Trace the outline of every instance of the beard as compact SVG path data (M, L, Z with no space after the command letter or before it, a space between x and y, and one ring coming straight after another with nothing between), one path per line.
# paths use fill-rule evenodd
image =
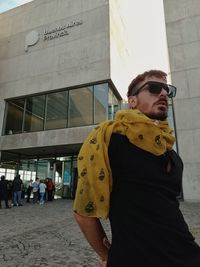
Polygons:
M167 119L168 115L168 102L166 98L167 97L161 97L155 102L151 104L153 105L148 105L146 100L145 102L144 102L140 100L140 98L137 99L137 104L136 108L140 110L142 112L148 117L150 118L150 119L163 121Z
M168 110L161 108L160 107L158 112L151 112L153 113L145 114L145 115L152 119L156 120L160 120L163 121L167 119L168 115Z
M157 120L163 121L167 119L167 115L165 114L154 114L151 116L147 116L152 119Z

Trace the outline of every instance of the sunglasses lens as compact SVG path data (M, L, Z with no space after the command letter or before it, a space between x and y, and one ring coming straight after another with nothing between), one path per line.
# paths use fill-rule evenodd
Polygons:
M160 84L150 83L148 86L149 92L152 94L160 94L160 93L162 90L163 86Z
M148 89L151 94L160 94L163 88L167 93L169 98L175 97L176 93L176 87L175 87L171 85L163 84L151 83L149 84L148 85Z

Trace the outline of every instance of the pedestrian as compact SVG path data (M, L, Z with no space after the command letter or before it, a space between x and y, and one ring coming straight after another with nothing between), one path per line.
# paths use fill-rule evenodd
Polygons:
M0 209L1 207L1 202L4 201L5 203L5 208L10 208L10 206L8 204L8 189L7 184L8 184L6 180L5 181L5 176L3 176L5 175L1 176L0 185Z
M22 192L23 183L20 177L20 175L16 175L16 177L14 179L12 184L13 196L14 205L12 206L22 206L21 196Z
M54 198L55 186L51 178L48 178L47 183L47 195L48 201L52 201Z
M32 186L33 181L31 178L27 185L27 191L26 189L27 198L26 202L29 203L30 203L30 198L32 191L33 187Z
M200 267L200 248L194 240L179 208L179 202L177 198L180 194L182 186L181 186L183 166L182 160L173 149L175 139L167 121L169 98L173 98L176 93L176 87L167 84L167 74L158 70L151 70L137 76L130 84L127 93L130 110L119 111L114 121L106 121L95 127L81 148L78 158L78 170L79 178L74 205L75 217L87 240L99 256L101 267L127 267L131 266L150 267ZM109 241L99 219L109 217L113 241Z
M43 205L44 203L44 199L46 188L47 187L43 180L40 180L39 188L40 196L40 205Z
M33 203L38 203L39 201L39 178L38 177L34 180L36 181L32 183L32 187L33 189L32 188L33 196Z

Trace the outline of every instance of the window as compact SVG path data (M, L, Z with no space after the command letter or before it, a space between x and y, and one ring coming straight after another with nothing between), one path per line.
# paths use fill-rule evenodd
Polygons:
M23 181L24 183L25 181L25 186L27 185L27 181L34 180L35 180L36 176L36 167L37 161L35 160L21 160L19 165L19 169L18 172L20 176L20 177Z
M116 113L119 109L120 107L118 99L116 97L110 88L109 87L108 102L108 119L111 119L111 121L114 117Z
M4 175L4 177L6 173L6 169L2 168L0 168L0 176Z
M171 104L169 104L168 113L168 119L169 127L174 130L174 134L175 132L175 125L174 118L173 109L173 105ZM175 141L173 148L176 152L177 150L177 144Z
M47 98L47 103L46 120L45 129L54 129L63 128L67 127L67 120L68 100L68 91L62 91L64 92L53 93L48 95Z
M50 159L39 159L37 165L37 177L41 178L39 179L44 179L48 177L51 178L52 178L53 174L53 168L52 168L53 166L52 161L53 163L53 158L48 158Z
M23 99L19 99L17 100L13 100L8 102L7 105L7 115L5 129L5 134L13 134L20 133L22 132L23 116L24 110L24 106L25 100Z
M97 124L107 119L112 119L119 108L119 101L112 91L108 86L108 83L103 83L101 84L86 86L81 88L67 89L62 91L46 94L34 96L27 96L26 98L10 100L7 102L4 132L5 135L18 133L40 131L44 130L59 129L69 127L76 127Z
M94 88L94 123L96 124L107 119L108 97L108 84L106 83L107 84L103 84L95 85Z
M14 179L16 172L15 170L11 169L7 169L6 172L6 176L5 174L6 180L14 180Z
M25 118L24 131L27 132L36 131L40 131L44 129L44 120L45 102L45 96L43 95L44 96L39 96L31 97L27 98L26 105L26 111Z
M90 87L87 87L78 89L70 90L69 93L69 106L68 123L68 127L73 127L78 126L89 125L93 124L93 89L90 85Z

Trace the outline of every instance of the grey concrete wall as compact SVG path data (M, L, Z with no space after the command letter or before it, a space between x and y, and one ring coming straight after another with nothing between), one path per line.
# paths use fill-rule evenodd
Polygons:
M2 29L0 33L0 90L1 96L6 98L31 93L35 93L99 80L109 78L110 76L109 69L109 27L108 6L107 1L99 0L94 1L88 0L78 0L74 1L58 0L38 0L0 15L0 24ZM67 28L68 35L47 41L43 41L45 29L49 31L57 27L70 24L68 23L82 21L82 25ZM26 36L33 30L39 33L40 38L37 44L29 48L27 53L24 49Z
M4 99L39 93L72 86L108 79L110 78L110 63L109 16L108 1L104 0L37 0L4 13L0 14L0 23L1 27L0 36L0 131L2 127L4 105ZM20 144L25 141L23 135L18 135ZM25 46L28 44L35 44L31 46ZM75 22L76 26L71 24ZM60 36L56 38L53 37Z
M200 200L200 0L164 0L164 4L169 55L172 83L177 86L178 90L177 95L174 102L176 123L178 138L179 151L184 163L183 190L184 198L188 200Z
M91 130L92 130L94 126L84 126L86 127L81 127L69 128L54 130L45 131L29 133L18 134L12 135L2 136L0 139L0 150L9 150L29 148L42 147L48 147L49 145L53 146L62 145L69 145L83 143L86 138Z

